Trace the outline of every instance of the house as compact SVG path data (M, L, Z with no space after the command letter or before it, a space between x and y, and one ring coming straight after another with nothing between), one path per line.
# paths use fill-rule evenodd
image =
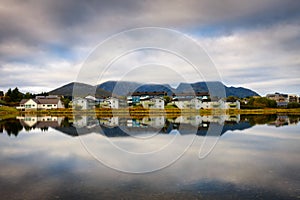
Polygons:
M294 94L286 94L277 93L273 94L267 94L266 96L268 99L275 100L277 104L278 107L285 107L287 106L289 102L298 102L299 100L299 99L298 95Z
M197 98L202 101L209 101L210 97L209 93L207 92L185 92L183 93L175 93L171 96L173 96L173 100L175 101L180 100L178 101L183 100L190 100L194 98Z
M182 99L175 99L177 100L173 101L173 105L174 104L180 109L187 109L191 107L191 100L189 99L184 99L180 98Z
M291 102L299 102L299 98L298 95L294 94L288 94L288 101Z
M73 109L78 110L83 110L94 109L96 104L98 104L96 103L100 101L94 97L89 95L89 96L84 97L86 98L77 97L72 100L72 105Z
M145 100L141 101L142 106L145 108L161 109L164 109L164 99L160 97L155 97L149 100Z
M110 97L104 100L104 102L103 107L107 107L109 108L116 109L120 108L121 102L120 104L120 100L114 97Z
M132 95L127 97L127 102L129 106L134 105L141 103L141 101L147 101L154 98L158 97L162 97L167 96L167 92L162 91L146 92L138 92L140 91L130 94Z
M53 109L64 108L64 106L59 97L55 96L37 96L36 98L32 99L22 99L19 106L17 107L16 108L20 110L38 110L43 109L41 110L48 109Z
M265 96L269 99L274 100L278 103L279 102L287 102L289 101L288 94L283 94L275 92L277 93L273 94L268 94Z
M190 100L190 108L193 109L200 109L202 104L202 101L197 98L194 98Z
M210 101L210 96L208 92L186 92L184 93L179 93L173 94L173 99L172 101L178 108L183 109L199 109L204 106L201 103Z

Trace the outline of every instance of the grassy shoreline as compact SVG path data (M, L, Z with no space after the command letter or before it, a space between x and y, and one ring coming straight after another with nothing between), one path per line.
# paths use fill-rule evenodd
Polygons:
M300 108L294 109L276 108L254 109L239 109L241 110L233 109L226 110L206 109L201 110L189 109L168 108L164 109L146 109L140 108L118 109L110 109L104 108L92 110L84 110L78 111L70 109L45 110L19 111L12 107L2 106L0 109L0 116L8 116L8 115L12 116L23 115L27 114L28 115L64 115L68 116L73 115L86 115L109 116L117 115L124 116L138 116L165 115L169 116L190 115L192 114L197 115L221 115L226 114L230 115L241 114L258 114L256 115L265 114L283 114L296 115L300 115Z

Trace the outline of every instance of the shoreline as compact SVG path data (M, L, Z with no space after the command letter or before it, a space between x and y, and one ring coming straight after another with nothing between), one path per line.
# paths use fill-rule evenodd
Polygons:
M279 114L300 115L300 108L293 109L279 108L250 109L226 109L228 110L222 109L203 109L199 110L193 109L180 109L176 108L156 109L128 108L130 109L116 109L100 108L102 109L97 108L92 110L81 110L79 111L71 109L42 110L18 111L17 109L10 107L0 107L0 116L11 115L56 115L63 115L67 116L74 115L87 115L108 116L112 116L116 115L123 116L140 116L163 115L172 116L189 115L193 114L194 115L221 115L228 114L226 115L249 114L255 114L259 115L268 114Z

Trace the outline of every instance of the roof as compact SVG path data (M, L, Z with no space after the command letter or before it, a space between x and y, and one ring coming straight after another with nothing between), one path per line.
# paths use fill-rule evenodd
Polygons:
M58 98L52 97L54 98L42 98L32 99L30 100L32 100L38 104L58 104L58 103L60 99ZM22 99L20 102L20 104L24 104L28 101L31 99L29 99Z
M136 92L132 93L131 97L132 96L147 96L145 95L152 96L164 95L162 96L167 95L167 92L163 91L155 91L153 92Z
M182 93L174 93L173 96L209 96L209 93L207 92L186 92Z
M20 102L20 104L24 104L30 99L22 99Z
M39 99L34 99L36 100L38 104L57 104L58 103L60 99L58 98L37 98Z

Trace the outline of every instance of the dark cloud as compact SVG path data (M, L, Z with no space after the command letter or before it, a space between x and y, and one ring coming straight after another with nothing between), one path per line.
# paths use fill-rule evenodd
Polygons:
M256 66L275 66L268 60L263 62L264 58L271 59L267 51L272 51L279 63L283 65L298 65L300 61L293 58L300 53L300 42L299 26L300 16L299 12L300 6L300 1L290 0L255 0L251 1L239 0L214 1L208 0L176 0L172 1L162 0L147 0L143 1L127 0L96 1L66 0L62 1L56 0L29 0L25 1L17 0L2 0L0 4L0 68L6 68L17 63L18 69L27 64L35 67L48 69L51 63L62 63L66 62L76 64L87 55L90 50L107 37L120 31L131 28L147 26L160 26L175 29L196 37L217 39L217 45L220 38L234 37L238 34L246 35L241 44L237 41L228 44L234 48L226 48L215 57L226 64L227 72L234 74L233 65L241 68L249 63L249 58L241 56L238 61L231 56L251 52L260 52L251 54L251 63L256 63ZM8 76L1 73L1 88L4 84L3 76ZM213 46L211 46L206 49L214 54ZM218 55L225 52L227 56ZM275 71L281 66L276 66ZM286 60L291 60L291 64ZM255 31L256 35L251 33ZM232 50L232 54L228 55Z

